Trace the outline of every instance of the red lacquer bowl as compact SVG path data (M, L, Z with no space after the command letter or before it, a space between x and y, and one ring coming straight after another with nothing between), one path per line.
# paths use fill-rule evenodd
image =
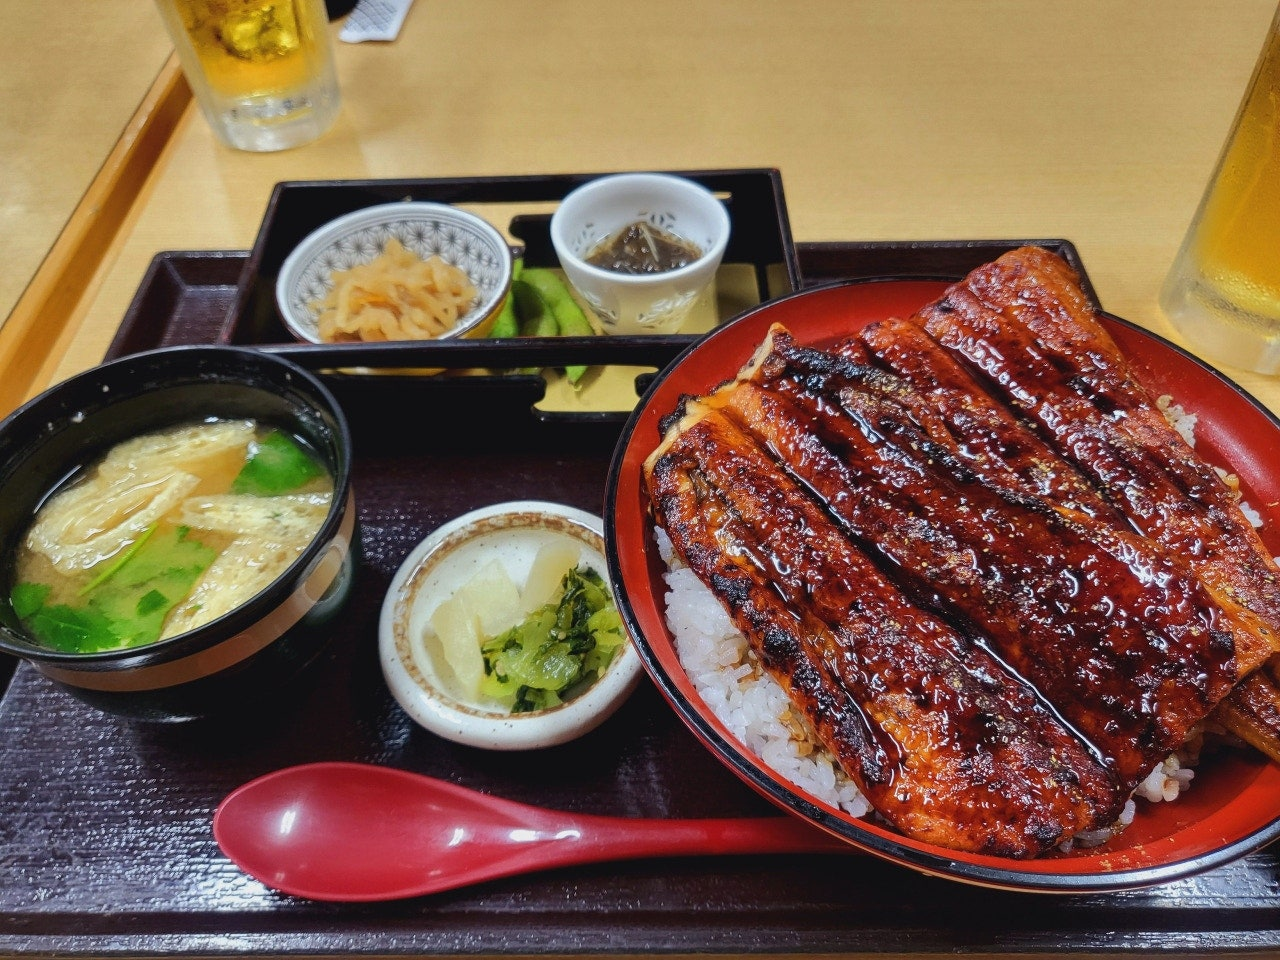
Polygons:
M748 784L781 807L841 837L863 850L923 872L1005 889L1073 893L1147 886L1206 871L1280 837L1280 768L1256 754L1227 749L1203 758L1190 788L1173 803L1152 804L1140 799L1134 824L1102 846L1025 861L957 852L909 839L872 820L854 818L782 780L729 733L705 705L682 668L664 620L664 567L652 535L652 518L642 491L642 462L660 441L659 420L676 406L682 394L702 394L736 373L775 322L785 325L802 345L826 346L879 318L909 315L944 291L946 283L926 280L873 280L819 288L767 303L700 340L657 378L622 432L607 486L605 534L615 596L648 671L672 706L702 742ZM1210 461L1239 475L1244 497L1264 518L1263 539L1274 552L1280 547L1280 422L1234 383L1181 350L1128 322L1109 316L1103 320L1147 386L1197 414L1197 448Z

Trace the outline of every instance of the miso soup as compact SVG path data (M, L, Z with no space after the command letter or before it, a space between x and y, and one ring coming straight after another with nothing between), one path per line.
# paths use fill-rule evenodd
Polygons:
M329 513L334 481L316 455L289 433L248 420L211 420L153 432L120 443L45 500L19 547L11 598L15 613L40 643L57 650L86 653L143 645L187 632L230 612L269 585L309 546Z

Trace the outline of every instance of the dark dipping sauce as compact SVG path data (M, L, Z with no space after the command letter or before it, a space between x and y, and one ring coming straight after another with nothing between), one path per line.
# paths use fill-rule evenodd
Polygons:
M635 221L622 228L600 242L583 257L591 265L616 272L631 274L647 274L671 271L691 264L702 256L702 251L695 245L645 221Z

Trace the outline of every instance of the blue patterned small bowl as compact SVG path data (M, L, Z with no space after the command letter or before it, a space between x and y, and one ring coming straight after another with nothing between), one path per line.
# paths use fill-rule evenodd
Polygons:
M313 303L323 298L333 286L332 273L374 260L392 237L424 260L435 254L467 274L478 293L470 308L441 339L482 336L490 329L510 290L513 264L510 246L497 229L483 219L447 204L411 201L371 206L335 219L309 235L284 261L276 285L276 302L283 321L293 335L304 342L321 343Z

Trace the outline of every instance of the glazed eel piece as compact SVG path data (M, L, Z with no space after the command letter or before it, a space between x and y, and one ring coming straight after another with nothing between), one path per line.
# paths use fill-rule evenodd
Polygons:
M1256 620L1226 599L1221 602L1185 566L1146 539L1048 501L988 485L917 426L903 408L859 385L856 368L846 378L829 369L821 377L792 363L812 352L795 346L784 332L772 333L773 349L758 367L756 383L742 383L727 395L727 406L824 505L837 522L923 604L936 604L989 638L996 655L1032 684L1100 753L1126 791L1134 788L1242 678L1236 651L1256 642Z
M950 848L1014 857L1038 855L1080 832L1113 823L1127 795L1087 748L1032 691L978 643L908 601L838 529L824 511L747 432L712 403L690 403L645 472L656 515L687 564L723 601L765 668L787 690L793 703L881 816L906 835Z
M869 366L880 365L907 386L903 392L917 397L912 413L930 433L987 480L1050 499L1090 515L1123 522L1118 511L1089 480L1063 458L1024 421L990 395L968 370L943 349L919 324L907 318L890 318L865 326L856 337L836 345L833 352L844 359Z
M991 396L977 379L923 329L914 318L891 318L865 326L856 337L837 345L834 351L843 358L882 368L901 377L918 399L912 405L913 416L930 434L967 462L989 482L1012 484L1014 488L1050 498L1094 516L1129 523L1092 483L1056 452L1029 423ZM1244 678L1216 710L1212 717L1228 730L1280 764L1280 656L1272 654L1267 672L1257 671Z
M1134 528L1184 558L1209 586L1257 614L1270 628L1270 653L1280 650L1280 569L1237 504L1235 493L1167 421L1099 320L1068 263L1043 248L1021 248L977 270L917 314L916 321L946 349L1041 430L1059 452L1104 491ZM1280 762L1280 693L1274 676L1261 672L1248 677L1219 718L1233 731ZM1267 657L1261 650L1241 650L1247 675Z

